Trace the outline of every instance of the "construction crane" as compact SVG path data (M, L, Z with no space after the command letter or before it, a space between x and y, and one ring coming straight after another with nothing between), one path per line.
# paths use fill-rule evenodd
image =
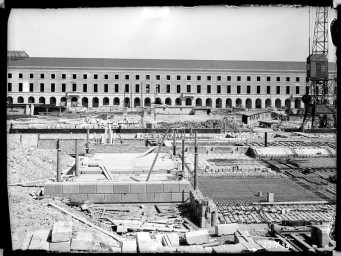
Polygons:
M309 41L309 55L307 59L306 94L302 96L302 100L305 105L305 111L301 130L304 131L305 127L312 128L332 128L336 127L336 110L333 104L336 102L335 83L336 78L330 78L328 70L328 11L327 7L317 7L315 21L313 39L312 52L310 53L310 38Z

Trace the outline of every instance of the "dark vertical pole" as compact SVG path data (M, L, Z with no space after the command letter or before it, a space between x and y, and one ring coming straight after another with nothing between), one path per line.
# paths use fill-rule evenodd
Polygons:
M13 127L13 123L11 123L10 126L10 133L12 133Z
M57 149L57 182L61 182L61 149Z
M57 139L57 147L56 145L57 150L60 149L60 141L61 140Z
M182 170L183 172L185 168L184 167L184 161L185 147L185 138L183 133L182 140Z
M86 154L89 154L89 142L90 138L89 140L90 134L89 129L87 129L86 144Z
M223 124L224 134L226 134L226 123L224 122Z
M267 147L267 132L265 132L265 147Z
M78 147L78 141L76 138L75 143L75 170L76 176L79 176L79 162Z
M176 154L176 136L175 138L176 134L174 129L173 134L173 153L174 157Z
M199 161L198 157L198 153L197 138L197 132L195 132L195 151L194 168L194 189L197 190L198 188L198 159Z

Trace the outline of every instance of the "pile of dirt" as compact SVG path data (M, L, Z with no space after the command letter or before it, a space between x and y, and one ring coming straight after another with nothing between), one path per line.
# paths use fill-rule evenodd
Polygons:
M24 145L19 142L15 142L8 145L7 163L8 169L8 183L11 184L44 179L56 178L57 162L57 150L36 149L35 147L29 147ZM75 159L62 152L62 161L61 166L63 170L73 165Z

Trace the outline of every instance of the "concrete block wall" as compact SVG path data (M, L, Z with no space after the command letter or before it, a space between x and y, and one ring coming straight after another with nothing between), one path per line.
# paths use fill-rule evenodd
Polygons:
M47 183L44 188L44 194L47 195L63 197L69 197L71 201L80 201L89 200L93 203L157 203L180 202L184 202L189 199L192 187L189 181L183 180L184 181L135 182L55 182Z

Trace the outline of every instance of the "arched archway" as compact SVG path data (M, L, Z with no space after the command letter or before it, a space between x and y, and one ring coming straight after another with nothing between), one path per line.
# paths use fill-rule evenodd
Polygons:
M76 97L72 97L71 102L73 103L78 102L78 98Z
M7 103L9 104L13 104L13 98L9 96L7 98Z
M103 100L103 105L109 105L109 98L108 97L104 97Z
M20 95L17 99L17 103L24 103L24 98L21 96Z
M148 107L151 106L151 102L150 97L149 99L148 97L144 99L144 106Z
M237 98L236 101L236 107L242 107L242 100L239 98Z
M219 99L216 99L216 108L222 108L222 102L221 98L217 98Z
M192 99L190 98L186 98L186 101L185 102L186 106L191 106L192 104Z
M35 101L34 96L33 98L32 96L28 98L28 103L35 103Z
M40 97L39 99L39 103L44 104L45 104L45 98L44 97Z
M62 106L66 106L67 99L65 98L67 97L61 97L60 104Z
M249 98L247 98L245 103L245 107L248 108L252 108L252 100Z
M113 100L113 105L120 105L120 99L117 97L116 96Z
M160 98L158 96L155 100L155 104L162 104L162 102Z
M98 108L99 106L99 99L96 97L95 96L92 100L92 107Z
M275 107L277 108L281 108L281 100L280 99L276 99L275 102Z
M50 104L55 106L56 104L56 98L54 97L50 97Z
M285 105L287 108L291 108L291 100L290 99L286 99L285 101Z
M206 101L206 106L208 107L212 107L212 99L211 98L207 98Z
M265 107L268 108L270 108L272 104L271 99L266 99L265 103Z
M166 98L165 103L165 104L170 106L172 103L172 102L171 98Z
M134 99L134 106L135 108L140 106L141 104L140 97L139 99L138 97Z
M87 97L83 97L82 100L82 106L84 107L88 107L88 98Z
M228 108L232 108L232 101L229 97L227 100L226 98L226 107Z
M180 98L176 98L175 103L176 106L181 106L182 104L182 100Z
M255 107L259 109L263 108L262 107L262 100L258 98L257 98L255 102Z
M295 102L295 107L296 109L301 108L301 100L300 99L296 99Z
M124 100L124 107L125 107L129 108L130 106L130 98L126 97Z
M195 105L198 106L202 106L202 99L201 98L197 98L195 102Z

